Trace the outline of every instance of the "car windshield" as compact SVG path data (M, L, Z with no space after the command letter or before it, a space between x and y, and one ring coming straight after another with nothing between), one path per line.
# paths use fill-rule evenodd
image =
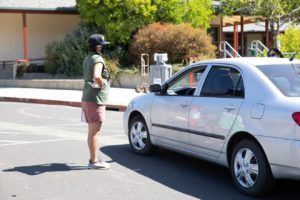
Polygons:
M258 67L273 83L285 96L292 97L300 97L300 78L299 74L300 70L299 68L291 64L289 65L268 66L258 66Z

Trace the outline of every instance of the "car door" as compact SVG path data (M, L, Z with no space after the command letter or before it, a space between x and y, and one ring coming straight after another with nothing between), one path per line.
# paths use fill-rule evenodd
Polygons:
M221 151L227 136L233 124L237 117L237 114L244 99L244 91L243 80L240 71L236 68L228 66L216 65L211 67L199 95L194 97L190 107L189 120L189 129L191 136L191 142L192 150L200 154L212 157L218 157Z
M207 66L196 66L188 70L186 70L179 74L169 82L164 85L162 94L157 94L154 99L152 104L151 113L152 137L155 137L156 142L170 146L182 148L189 144L190 140L188 130L188 121L190 105L193 96L198 83L201 79L203 73L206 67Z

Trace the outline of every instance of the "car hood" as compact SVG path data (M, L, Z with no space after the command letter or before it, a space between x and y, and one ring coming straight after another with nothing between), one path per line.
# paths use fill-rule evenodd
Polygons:
M134 98L129 102L127 110L128 109L135 109L140 108L142 107L143 109L148 108L152 107L151 106L151 104L155 96L155 93L146 93L148 94L141 95Z

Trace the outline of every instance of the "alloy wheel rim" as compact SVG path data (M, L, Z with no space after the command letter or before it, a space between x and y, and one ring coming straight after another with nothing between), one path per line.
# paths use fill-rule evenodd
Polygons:
M250 149L246 148L241 148L237 153L235 157L234 164L234 170L235 176L241 186L248 189L249 188L253 187L256 183L258 179L259 173L259 168L257 159L255 155Z
M147 140L147 132L146 128L143 123L139 122L135 122L132 126L130 132L130 136L131 142L134 148L138 150L143 150L145 147Z

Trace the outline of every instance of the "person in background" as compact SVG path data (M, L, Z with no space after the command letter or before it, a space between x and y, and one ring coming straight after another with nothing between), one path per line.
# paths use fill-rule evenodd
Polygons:
M102 160L98 160L98 154L97 156L98 146L98 140L102 124L105 119L106 106L105 105L107 102L109 90L110 89L109 72L106 66L103 58L101 52L105 45L109 44L109 42L105 41L104 36L100 34L93 34L88 38L89 54L85 58L83 64L83 70L84 86L83 90L82 99L83 121L88 122L88 137L87 139L90 155L88 166L89 169L110 169L110 164Z
M270 57L274 57L283 58L283 56L279 49L277 48L272 48L270 49L269 50L267 56Z

